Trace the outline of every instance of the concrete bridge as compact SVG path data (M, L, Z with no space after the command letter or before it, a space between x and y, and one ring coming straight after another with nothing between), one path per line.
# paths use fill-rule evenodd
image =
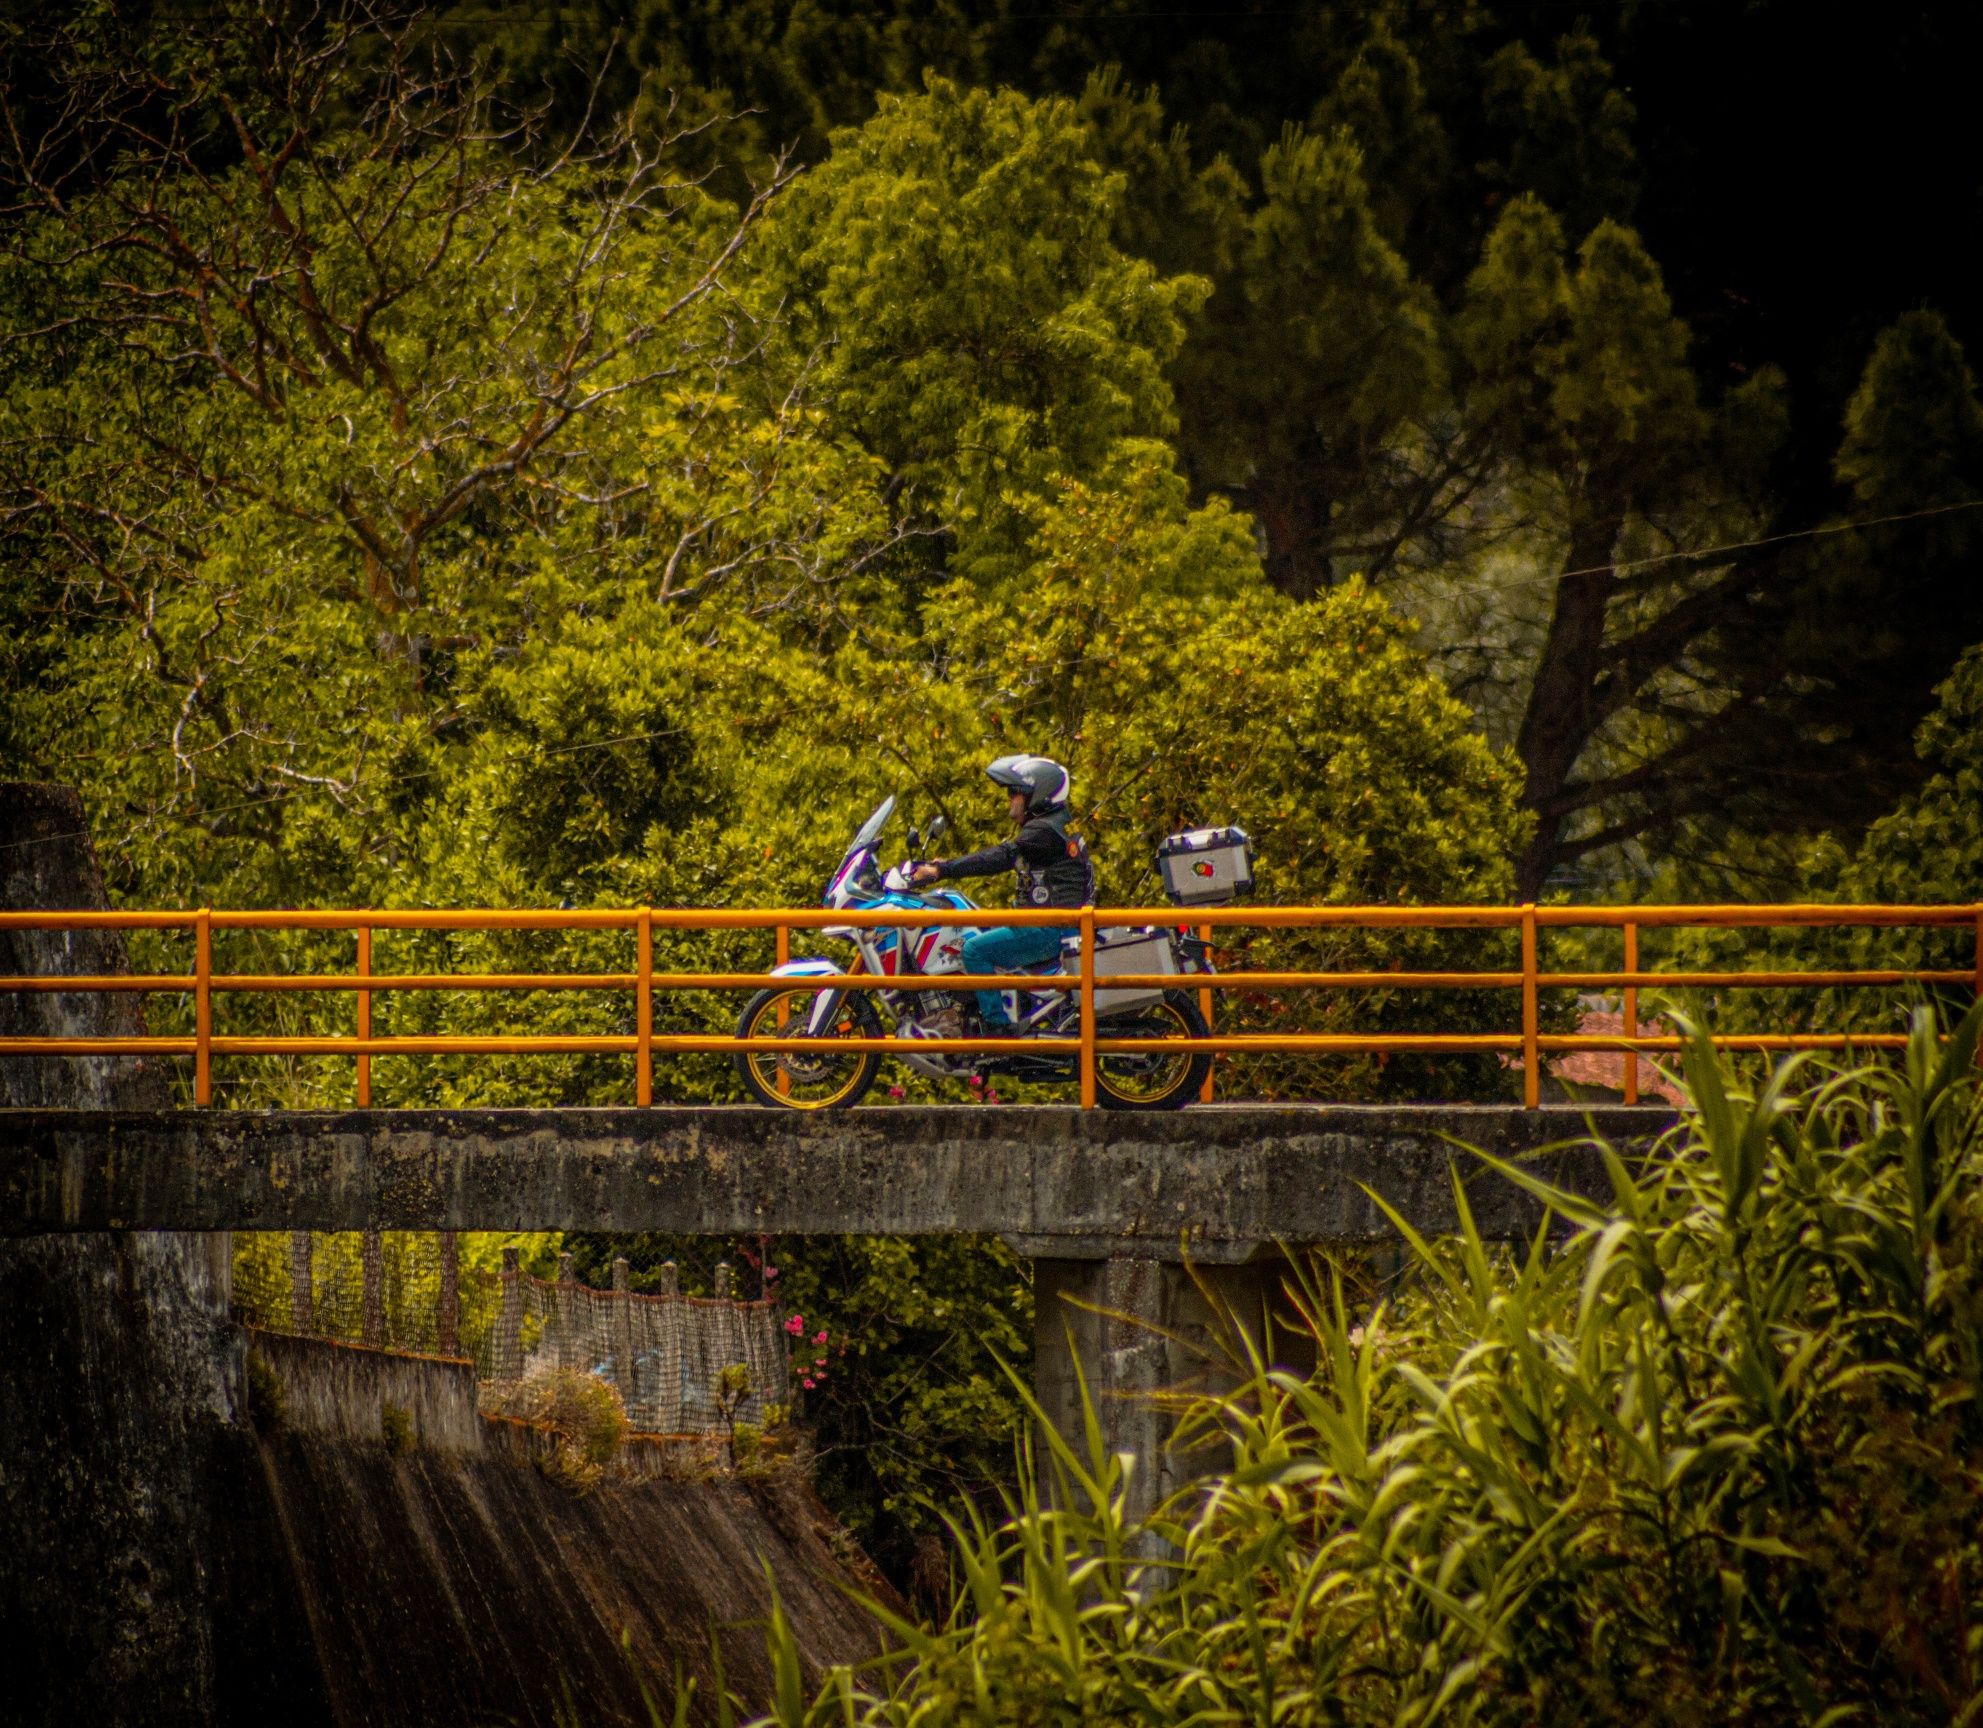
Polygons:
M1203 1382L1210 1336L1229 1319L1256 1328L1280 1301L1286 1245L1395 1243L1380 1197L1427 1234L1454 1226L1456 1175L1484 1232L1507 1238L1534 1230L1540 1209L1526 1193L1462 1148L1474 1145L1572 1189L1603 1192L1590 1133L1639 1149L1667 1123L1667 1111L1624 1107L1201 1105L1175 1114L997 1107L890 1107L817 1114L739 1108L267 1111L170 1108L133 994L46 991L0 996L0 1040L127 1040L122 1056L13 1053L1 1067L0 1280L14 1346L0 1361L0 1532L11 1557L0 1604L105 1695L198 1690L222 1610L203 1600L197 1554L227 1548L238 1486L211 1459L239 1436L244 1346L228 1312L228 1230L555 1229L686 1234L987 1234L1001 1236L1034 1265L1036 1389L1049 1420L1078 1434L1084 1380L1113 1449L1136 1458L1132 1500L1147 1506L1209 1460L1174 1456L1160 1393ZM74 799L0 799L0 908L100 907L103 893ZM114 977L126 967L115 930L0 927L0 975ZM165 1579L141 1604L97 1599L103 1577ZM103 1652L124 1649L138 1626L146 1656L107 1677ZM1300 1331L1277 1333L1279 1359L1299 1368Z
M1082 1381L1096 1400L1111 1447L1139 1459L1137 1502L1160 1499L1192 1465L1167 1450L1170 1420L1153 1395L1202 1384L1215 1333L1233 1320L1254 1329L1281 1304L1287 1246L1395 1244L1398 1234L1380 1199L1429 1236L1457 1226L1456 1177L1483 1233L1507 1239L1532 1233L1542 1213L1534 1198L1465 1149L1474 1146L1577 1192L1600 1195L1607 1185L1592 1136L1640 1150L1670 1122L1669 1111L1637 1107L1232 1105L1138 1114L1023 1107L877 1108L811 1116L745 1108L290 1112L147 1110L0 1110L0 1233L560 1229L688 1234L998 1234L1034 1265L1036 1394L1055 1425L1078 1437ZM1285 1364L1299 1369L1300 1334L1281 1334Z
M135 995L115 989L91 997L56 990L0 997L0 1035L30 1042L122 1040L122 1057L12 1053L0 1082L0 1108L0 1236L25 1243L95 1232L200 1234L242 1230L574 1230L687 1234L983 1234L1000 1236L1035 1265L1036 1359L1042 1403L1073 1425L1077 1359L1119 1446L1145 1458L1144 1492L1161 1490L1164 1421L1138 1396L1188 1379L1218 1306L1257 1320L1276 1300L1286 1246L1396 1242L1379 1197L1428 1235L1454 1227L1456 1175L1483 1232L1505 1238L1531 1233L1541 1213L1532 1198L1462 1148L1473 1145L1581 1192L1602 1192L1603 1174L1590 1135L1641 1148L1670 1120L1665 1109L1468 1106L1202 1105L1177 1113L982 1106L797 1113L745 1108L265 1111L166 1108ZM20 913L105 907L101 882L73 793L15 786L0 818L0 906ZM120 931L101 926L64 929L0 928L0 971L17 978L128 975ZM205 928L201 926L201 1040L207 1038Z
M1590 1136L1639 1146L1672 1119L1665 1108L1222 1104L1161 1113L1101 1113L1050 1107L884 1107L810 1116L743 1107L285 1112L189 1110L0 1110L0 1234L89 1230L551 1229L689 1234L998 1234L1031 1258L1249 1261L1278 1243L1364 1244L1395 1239L1379 1196L1427 1233L1454 1227L1453 1174L1466 1182L1475 1219L1488 1235L1511 1237L1533 1230L1540 1210L1529 1196L1461 1148L1476 1147L1580 1191L1602 1192L1604 1175Z

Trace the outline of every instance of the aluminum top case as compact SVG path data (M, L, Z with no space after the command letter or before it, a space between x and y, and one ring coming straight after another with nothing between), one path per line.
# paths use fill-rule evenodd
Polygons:
M1194 830L1172 835L1160 842L1158 857L1167 895L1175 905L1204 906L1224 904L1253 892L1252 843L1245 831L1235 826Z

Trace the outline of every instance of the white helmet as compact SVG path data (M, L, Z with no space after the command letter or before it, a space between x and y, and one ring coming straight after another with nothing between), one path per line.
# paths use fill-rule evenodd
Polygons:
M1042 813L1067 807L1071 796L1071 778L1063 767L1050 759L1036 755L1019 754L1001 757L990 764L986 772L999 785L1027 794L1029 812Z

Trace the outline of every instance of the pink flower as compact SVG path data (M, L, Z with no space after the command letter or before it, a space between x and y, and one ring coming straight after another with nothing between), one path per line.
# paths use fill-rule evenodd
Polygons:
M801 1336L805 1329L802 1315L794 1314L785 1323L785 1329L789 1335L796 1337Z
M815 1389L815 1382L811 1377L802 1378L802 1387L807 1390L811 1390Z
M778 1269L774 1266L766 1265L763 1269L763 1278L766 1283L776 1280L780 1274Z
M816 1345L823 1345L827 1342L828 1334L825 1329L821 1329L814 1335L813 1342Z
M899 1085L890 1085L887 1089L887 1096L893 1100L899 1101L906 1096L906 1089Z

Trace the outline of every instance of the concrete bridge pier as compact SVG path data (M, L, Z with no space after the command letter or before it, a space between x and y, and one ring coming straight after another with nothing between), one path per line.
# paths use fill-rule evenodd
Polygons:
M1185 1449L1172 1444L1176 1425L1193 1396L1234 1385L1239 1375L1237 1327L1272 1364L1305 1373L1314 1365L1304 1334L1285 1323L1293 1317L1283 1288L1290 1269L1284 1257L1270 1253L1243 1261L1193 1264L1123 1253L1093 1259L1035 1258L1035 1391L1044 1415L1085 1462L1084 1392L1099 1421L1106 1448L1131 1459L1126 1508L1132 1517L1146 1516L1176 1491L1220 1467L1224 1446L1202 1437Z

